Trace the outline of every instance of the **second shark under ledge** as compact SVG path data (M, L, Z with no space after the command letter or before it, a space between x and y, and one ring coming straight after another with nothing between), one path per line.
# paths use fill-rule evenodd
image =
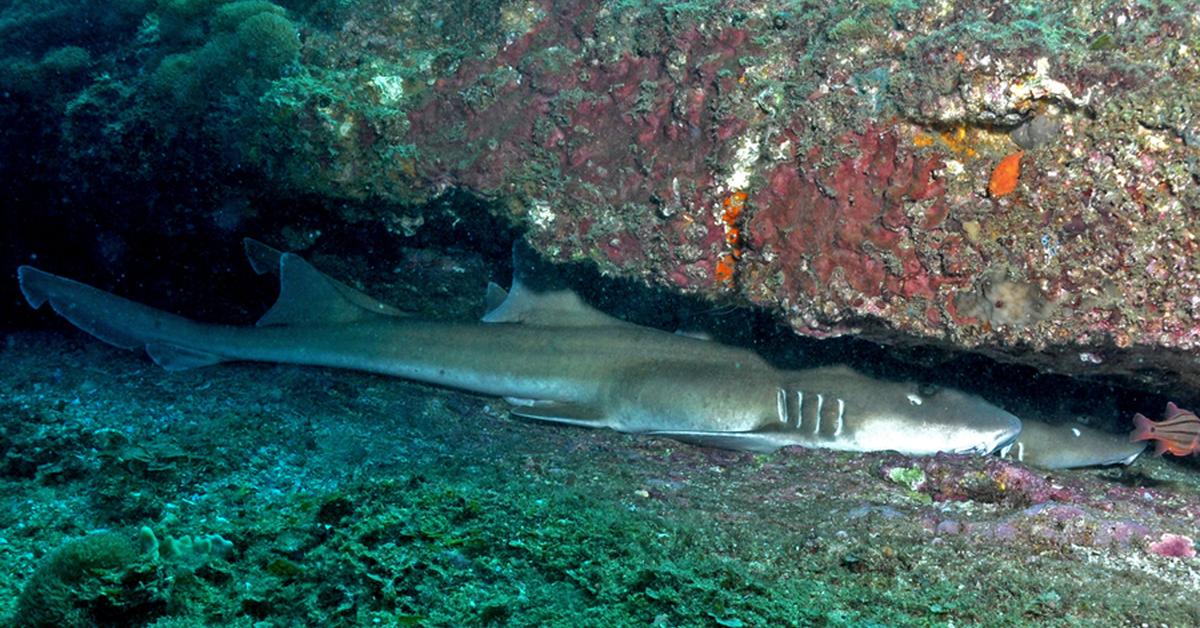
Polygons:
M894 450L911 456L947 452L987 454L1014 441L1022 429L1019 418L977 397L947 388L933 390L911 383L876 380L841 366L791 371L775 369L752 351L627 323L591 308L570 291L534 293L515 278L509 294L492 287L498 303L479 323L440 322L411 317L317 271L302 258L248 239L244 247L257 273L278 272L281 286L279 299L253 328L197 323L28 266L18 269L22 293L35 309L48 301L56 312L99 339L125 349L143 349L162 367L175 371L234 359L338 367L379 373L511 399L514 414L533 419L668 437L709 446L764 452L791 445L854 451Z

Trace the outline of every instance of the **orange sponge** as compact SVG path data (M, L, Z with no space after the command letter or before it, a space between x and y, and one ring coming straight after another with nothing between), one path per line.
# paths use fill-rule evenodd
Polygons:
M1003 158L992 172L988 186L989 195L995 199L1009 194L1015 190L1020 174L1020 162L1024 151L1018 151Z

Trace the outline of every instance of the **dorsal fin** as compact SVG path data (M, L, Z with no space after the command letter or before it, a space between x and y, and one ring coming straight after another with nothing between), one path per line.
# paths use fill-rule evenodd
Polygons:
M602 312L585 303L576 293L570 290L559 290L536 292L530 289L518 278L514 277L513 285L507 293L494 284L490 284L488 290L489 311L481 318L484 323L523 323L529 325L582 327L622 325L626 322ZM504 299L492 308L492 304L502 295Z
M322 273L301 257L290 253L283 253L260 242L248 238L243 241L246 252L252 266L257 273L276 272L280 278L280 294L275 304L257 322L258 326L345 323L364 320L377 316L406 316L404 312L376 300L349 286Z
M278 275L282 252L264 243L246 236L243 240L243 248L248 260L256 274L261 275L269 272Z
M500 307L507 297L507 291L494 282L489 281L486 289L485 300L485 312L489 314Z
M625 325L626 322L606 314L584 302L575 292L568 289L552 289L538 290L530 288L525 276L541 277L543 273L553 275L553 269L545 266L520 239L513 243L513 281L508 292L489 281L486 296L487 311L480 321L487 323L522 323L530 325L567 327L583 327Z

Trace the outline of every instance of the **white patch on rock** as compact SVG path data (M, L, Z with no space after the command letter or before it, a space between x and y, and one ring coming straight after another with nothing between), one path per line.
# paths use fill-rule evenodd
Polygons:
M760 155L760 144L758 138L751 133L742 137L736 150L729 174L725 181L726 188L731 191L745 190L749 183L753 168Z
M548 202L544 200L533 200L529 214L530 220L533 226L539 229L546 229L555 221L556 217Z
M380 104L385 105L394 105L400 102L404 97L404 93L403 78L399 76L379 75L372 78L370 82L378 91Z

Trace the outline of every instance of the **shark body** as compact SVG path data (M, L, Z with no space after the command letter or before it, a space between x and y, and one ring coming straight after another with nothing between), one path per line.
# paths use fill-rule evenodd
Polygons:
M764 452L791 445L853 451L893 450L914 456L944 452L987 454L1014 441L1022 428L1019 418L977 397L952 389L935 390L912 383L876 380L844 367L779 370L750 350L627 323L589 307L571 292L535 293L516 280L510 290L479 324L415 319L321 273L302 258L247 239L246 251L257 272L278 272L281 286L279 300L254 328L204 324L145 306L72 280L23 265L18 272L23 295L35 309L45 303L80 328L118 347L144 350L165 369L176 370L236 360L314 365L368 371L510 399L514 414L531 419L663 436L708 446Z
M1061 469L1093 466L1116 465L1129 465L1143 453L1146 442L1131 442L1125 435L1116 435L1072 422L1053 424L1023 416L1020 438L996 451L1000 458L1014 460L1047 469Z

